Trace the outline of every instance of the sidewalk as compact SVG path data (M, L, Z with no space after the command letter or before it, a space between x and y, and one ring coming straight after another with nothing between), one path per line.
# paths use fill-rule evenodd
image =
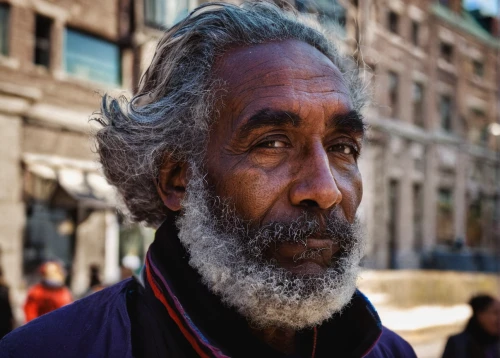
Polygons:
M450 306L421 306L405 309L382 305L376 306L377 310L384 325L397 333L407 340L414 348L419 358L439 358L443 352L447 337L462 330L471 313L469 306L465 304Z

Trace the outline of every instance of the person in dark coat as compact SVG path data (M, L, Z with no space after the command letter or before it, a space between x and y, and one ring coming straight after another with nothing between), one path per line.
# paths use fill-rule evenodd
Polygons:
M489 295L479 295L472 298L469 302L473 313L466 326L464 331L459 334L449 337L442 358L500 358L500 301Z
M10 299L9 290L9 286L5 282L3 276L3 272L0 267L0 339L7 334L13 329L14 325L14 318L11 304Z
M165 33L131 103L104 97L99 121L103 127L97 134L98 150L106 177L122 195L133 220L159 228L145 259L145 268L139 279L131 278L45 316L6 336L0 343L0 350L5 357L202 357L359 358L416 357L412 347L398 335L383 326L372 304L355 288L365 241L355 216L362 197L362 182L358 166L365 130L361 112L366 100L365 87L356 72L356 64L339 52L327 38L292 11L283 10L270 2L251 2L240 6L223 3L205 3Z

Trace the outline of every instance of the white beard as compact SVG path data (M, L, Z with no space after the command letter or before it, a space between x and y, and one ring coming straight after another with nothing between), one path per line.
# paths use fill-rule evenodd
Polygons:
M260 261L249 260L246 250L237 238L238 229L232 235L217 229L215 223L221 218L215 218L208 205L209 193L202 175L192 162L192 173L183 204L183 213L178 220L179 238L190 254L190 265L196 269L201 276L204 284L214 293L221 297L222 301L233 307L253 325L259 328L271 326L298 329L315 326L335 314L341 312L351 299L355 291L360 262L364 249L364 241L359 230L355 230L357 240L348 254L340 258L336 268L328 268L323 275L306 278L291 275L286 270Z

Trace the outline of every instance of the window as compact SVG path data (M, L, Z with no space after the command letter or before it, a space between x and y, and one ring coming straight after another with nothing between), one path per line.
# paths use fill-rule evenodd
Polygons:
M66 29L64 59L65 69L67 73L79 78L114 85L119 85L121 81L120 51L117 45L107 41L70 29Z
M479 139L481 144L486 145L488 144L489 136L489 125L487 124L482 126L480 133L480 137Z
M76 214L76 210L71 210L52 206L46 203L40 202L35 202L27 205L27 221L24 235L23 264L25 273L30 274L34 273L39 265L47 260L59 260L63 262L66 267L70 267L74 257Z
M441 43L440 50L441 56L446 62L451 63L453 59L453 47L451 44L445 43Z
M450 97L445 95L446 96L441 96L440 105L441 128L449 132L452 130L452 102Z
M298 11L304 13L308 13L316 11L314 9L314 8L310 2L306 0L296 0L295 2L295 6Z
M469 199L467 211L467 245L472 247L476 247L480 245L482 240L483 233L482 212L482 196L480 192L478 197L473 200Z
M482 108L471 108L468 115L468 139L470 143L481 146L487 146L488 144L490 131L489 130L488 121L488 117Z
M397 35L398 31L399 18L398 14L392 11L391 10L388 14L388 28L392 33L396 33Z
M412 42L414 46L419 46L419 23L415 21L412 21L411 30Z
M295 6L299 12L306 13L317 14L319 22L325 25L330 24L340 25L340 29L345 29L347 13L345 8L336 0L318 0L314 1L308 0L295 0Z
M483 77L484 75L484 66L483 62L477 60L473 60L472 64L473 64L473 74L479 77Z
M9 49L8 33L9 31L9 7L5 4L0 4L0 55L8 55Z
M451 189L443 188L438 191L437 216L437 239L438 243L443 244L452 244L454 236L453 225L453 197Z
M413 184L413 210L414 232L414 249L418 250L422 249L423 243L423 192L421 184Z
M390 113L390 117L394 118L397 117L398 113L398 107L399 75L394 72L389 72L389 99Z
M424 88L421 83L415 82L413 85L413 120L414 124L424 128L424 116L423 112L424 108Z
M494 223L496 223L500 222L500 196L496 195L495 195L493 199L494 203L493 213L493 217ZM497 169L498 171L498 166Z
M340 4L339 4L337 0L317 0L316 3L318 8L317 10L319 17L320 22L324 23L333 22L339 25L345 29L346 23L346 9Z
M34 60L35 64L43 65L48 68L50 64L51 34L52 20L46 17L37 14L36 19L36 27L35 50L35 56Z
M188 0L144 0L144 19L146 24L153 27L163 28L168 27L178 22L188 15Z
M388 228L388 268L393 269L397 267L397 262L396 257L398 246L398 223L400 218L399 213L400 213L399 208L400 188L399 181L395 180L390 180L389 184L388 193L389 215Z

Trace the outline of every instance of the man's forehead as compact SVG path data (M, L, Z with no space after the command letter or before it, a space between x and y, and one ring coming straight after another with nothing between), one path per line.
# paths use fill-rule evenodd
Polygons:
M214 75L222 79L226 89L233 90L243 87L250 89L254 86L262 85L263 78L269 85L285 86L291 85L291 81L308 81L307 85L313 93L315 80L321 81L327 76L331 82L330 91L348 93L345 82L339 70L326 55L307 43L297 40L286 40L253 45L236 47L229 50L215 62ZM325 90L323 85L321 91Z

